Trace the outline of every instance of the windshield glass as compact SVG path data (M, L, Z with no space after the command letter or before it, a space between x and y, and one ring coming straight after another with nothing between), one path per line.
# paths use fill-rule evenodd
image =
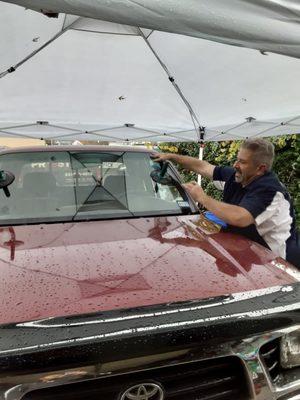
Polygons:
M0 155L0 169L12 172L15 176L15 181L8 187L12 197L7 198L2 190L0 190L0 220L1 224L19 223L65 221L126 217L133 216L173 214L181 214L181 205L186 203L174 185L166 186L155 183L149 176L156 164L151 160L149 153L131 152L118 153L94 151L96 152L80 151L68 152L60 151L54 152L40 151Z

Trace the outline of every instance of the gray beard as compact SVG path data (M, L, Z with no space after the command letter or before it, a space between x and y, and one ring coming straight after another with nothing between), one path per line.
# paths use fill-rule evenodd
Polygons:
M238 177L235 175L235 182L240 183L242 182L243 178L240 174Z

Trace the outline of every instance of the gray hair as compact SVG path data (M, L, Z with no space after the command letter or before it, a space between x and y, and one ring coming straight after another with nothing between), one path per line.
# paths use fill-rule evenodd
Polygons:
M241 148L249 150L253 153L253 159L256 164L265 164L266 166L268 171L270 171L272 167L273 162L275 153L274 149L274 145L271 142L261 138L255 138L251 139L248 139L243 142L241 146Z

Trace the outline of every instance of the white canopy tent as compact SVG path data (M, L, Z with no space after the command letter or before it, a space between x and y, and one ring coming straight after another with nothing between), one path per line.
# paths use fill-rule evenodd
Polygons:
M227 0L190 0L180 1L162 0L87 0L83 1L43 0L15 0L0 3L0 136L52 139L158 141L185 141L238 139L253 136L266 136L300 133L300 56L300 6L298 0ZM9 3L21 4L39 11L59 13L58 18L49 18L39 13ZM282 54L265 53L270 51Z

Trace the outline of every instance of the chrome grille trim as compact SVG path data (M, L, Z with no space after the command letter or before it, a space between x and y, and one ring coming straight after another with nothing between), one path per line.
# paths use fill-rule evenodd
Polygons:
M103 399L108 400L117 400L126 386L135 386L142 382L152 382L160 386L163 390L167 399L180 400L186 399L195 400L206 400L210 399L231 400L235 397L237 399L250 399L249 390L245 384L246 377L242 362L237 356L227 356L229 357L219 358L163 367L135 373L108 377L104 377L99 380L82 384L73 385L61 388L41 390L36 392L29 393L29 396L25 396L24 400L38 400L47 399L68 400L72 399L93 400Z
M276 385L269 377L261 358L259 351L263 345L269 341L279 338L285 334L300 328L300 324L292 327L271 332L266 333L260 336L253 336L238 342L226 342L219 346L209 347L198 351L189 348L161 355L154 356L151 360L151 368L149 368L149 360L137 359L130 365L121 367L113 364L109 366L102 364L91 365L79 368L75 368L41 373L25 374L10 376L0 376L0 400L22 400L26 393L47 387L63 385L95 379L108 376L121 375L127 373L133 373L163 366L176 365L216 357L211 354L218 354L220 357L236 355L242 360L248 378L247 383L251 392L251 399L259 400L274 399L279 399L284 396L285 399L292 399L300 389L300 378L289 384L285 384L281 386ZM206 399L209 400L218 400L216 399Z
M260 352L262 359L265 364L266 368L268 371L272 381L275 383L279 379L280 375L280 359L279 361L280 353L280 343L279 339L275 339L275 340L268 342L261 348Z

